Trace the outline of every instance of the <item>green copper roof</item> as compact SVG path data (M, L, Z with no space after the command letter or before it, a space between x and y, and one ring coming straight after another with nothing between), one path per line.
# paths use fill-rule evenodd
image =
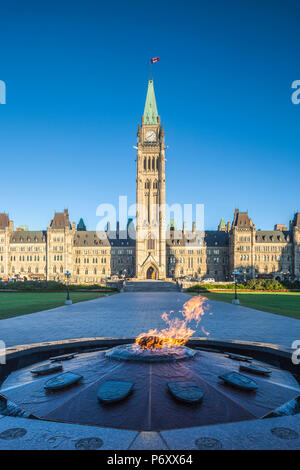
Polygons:
M226 226L226 224L223 217L222 217L219 225L220 227L225 228Z
M174 220L174 218L170 218L170 222L169 226L170 230L176 230L175 218Z
M80 218L79 223L77 225L77 231L86 231L86 227L82 218Z
M149 124L157 124L158 120L158 114L155 95L153 83L153 80L149 80L148 83L148 87L145 105L144 112L144 124L148 125Z

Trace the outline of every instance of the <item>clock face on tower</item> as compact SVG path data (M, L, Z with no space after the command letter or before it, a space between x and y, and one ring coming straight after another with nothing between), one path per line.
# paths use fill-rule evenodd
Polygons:
M156 135L155 131L151 130L146 132L146 141L151 142L155 142L156 140Z

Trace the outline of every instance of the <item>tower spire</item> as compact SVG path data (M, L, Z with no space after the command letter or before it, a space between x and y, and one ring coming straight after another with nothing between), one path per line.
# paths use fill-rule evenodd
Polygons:
M153 79L149 79L148 82L148 86L146 99L143 117L144 117L144 124L148 125L157 124L158 122L158 114L155 95L153 81Z

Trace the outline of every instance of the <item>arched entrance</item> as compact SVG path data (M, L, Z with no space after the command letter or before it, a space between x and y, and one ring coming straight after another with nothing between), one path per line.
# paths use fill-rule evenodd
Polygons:
M156 274L154 268L151 266L150 266L147 271L146 276L147 279L154 279L156 278Z

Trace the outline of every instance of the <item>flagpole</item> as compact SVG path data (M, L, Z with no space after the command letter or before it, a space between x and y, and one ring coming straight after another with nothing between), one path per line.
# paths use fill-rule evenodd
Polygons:
M150 78L148 79L153 80L152 67L152 66L154 62L158 62L159 61L159 57L155 57L157 58L151 58L150 61Z

